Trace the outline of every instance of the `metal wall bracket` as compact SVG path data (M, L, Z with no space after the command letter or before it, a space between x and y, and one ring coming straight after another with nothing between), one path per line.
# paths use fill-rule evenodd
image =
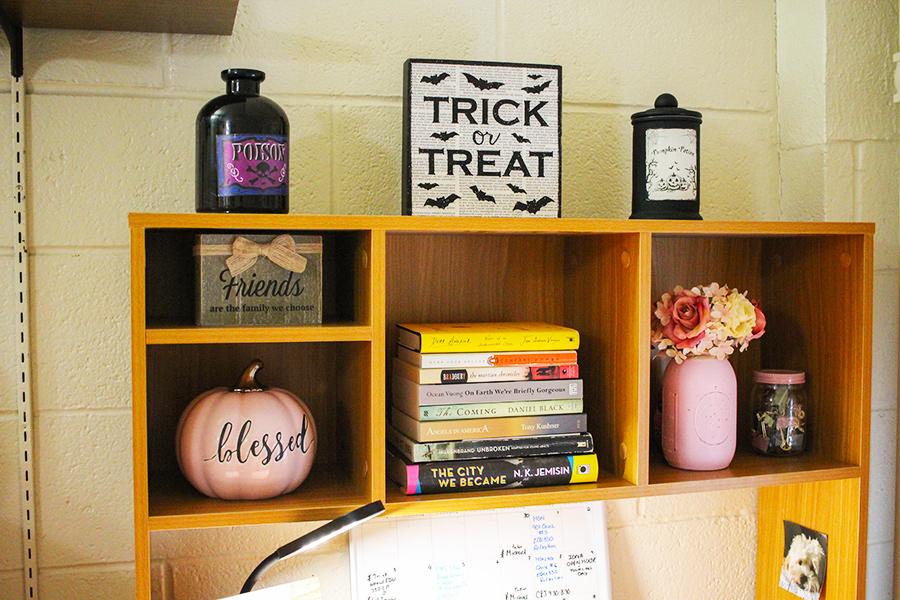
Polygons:
M23 61L23 38L21 25L14 22L4 13L0 10L0 24L6 37L10 47L10 54L11 58L10 71L12 77L18 78L22 76L24 72Z
M12 199L14 286L16 312L15 317L16 395L18 421L19 473L22 537L22 570L24 599L38 600L37 517L35 502L34 449L30 338L30 266L27 235L28 227L28 214L26 196L26 110L22 27L0 11L0 25L10 45L11 62L10 66L11 80L10 96L12 123L12 172L13 180Z

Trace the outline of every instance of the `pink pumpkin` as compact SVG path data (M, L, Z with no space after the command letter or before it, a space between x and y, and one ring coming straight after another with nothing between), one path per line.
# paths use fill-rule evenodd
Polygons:
M198 491L213 498L250 500L269 498L290 493L303 483L310 471L315 455L317 438L314 420L306 404L290 392L276 388L267 389L256 381L255 377L263 363L256 359L246 370L235 388L218 388L202 393L190 403L181 416L176 433L176 454L181 471Z

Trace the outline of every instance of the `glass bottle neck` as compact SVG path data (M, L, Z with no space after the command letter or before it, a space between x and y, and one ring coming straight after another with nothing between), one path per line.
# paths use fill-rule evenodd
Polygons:
M259 95L260 87L260 82L248 79L231 79L227 81L227 93L230 95L257 96Z

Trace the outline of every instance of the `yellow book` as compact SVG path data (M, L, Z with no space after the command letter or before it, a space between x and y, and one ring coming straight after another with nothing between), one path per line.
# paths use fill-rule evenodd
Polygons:
M397 324L398 344L423 354L434 353L492 351L557 351L579 349L579 332L571 328L539 322L497 322L495 323L471 323Z

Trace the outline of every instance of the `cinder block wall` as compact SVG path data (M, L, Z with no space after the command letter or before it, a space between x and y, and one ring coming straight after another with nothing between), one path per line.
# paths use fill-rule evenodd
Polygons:
M374 2L242 0L233 37L46 31L26 31L33 319L40 578L41 598L127 598L133 591L127 218L128 211L193 211L194 117L205 100L222 92L219 70L234 66L259 67L269 74L263 89L289 112L292 132L292 212L399 214L402 61L410 56L554 62L564 65L564 216L624 218L630 213L630 113L650 106L658 92L674 92L684 106L703 111L703 215L708 219L834 218L815 205L823 198L807 193L800 213L782 173L785 152L779 136L776 3L573 1L540 5L507 0L428 3L411 0ZM615 598L753 598L756 495L751 490L608 503ZM893 121L880 114L877 127L839 135L849 197L835 195L845 218L877 219L889 232L879 240L879 270L876 276L876 379L873 426L873 502L893 492L897 346L897 184ZM155 594L159 598L211 598L234 593L255 561L308 525L210 530L153 535ZM11 318L0 321L0 579L0 597L22 597ZM350 598L345 538L279 567L271 581L313 574L320 576L327 599ZM871 581L890 581L876 570L889 567L893 513L875 506ZM849 21L865 37L890 15L885 62L897 37L895 3L867 2L867 13ZM11 282L11 226L0 227L0 274ZM0 140L10 140L9 97L0 93ZM856 84L878 76L877 47L856 57L872 68ZM836 94L837 112L859 110L853 99ZM11 190L8 160L1 161L0 189ZM12 292L0 292L0 314L11 315Z

